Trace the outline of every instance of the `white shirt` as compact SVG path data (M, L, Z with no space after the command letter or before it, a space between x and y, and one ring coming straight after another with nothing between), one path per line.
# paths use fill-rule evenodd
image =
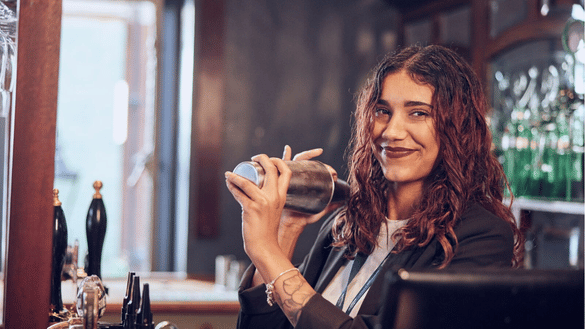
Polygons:
M347 290L343 307L344 313L350 304L372 274L391 251L395 244L392 240L391 237L394 232L406 224L407 220L386 220L382 224L378 238L378 245L369 256L355 277L349 285ZM346 286L354 260L346 260L346 262L340 269L323 292L322 296L331 303L336 304ZM367 292L367 290L361 297L349 314L352 318L356 316Z

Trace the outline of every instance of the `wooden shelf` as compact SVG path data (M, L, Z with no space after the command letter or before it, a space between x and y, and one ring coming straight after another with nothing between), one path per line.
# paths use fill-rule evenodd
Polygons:
M519 197L514 199L511 209L517 222L519 221L521 212L522 210L545 212L564 214L568 214L585 216L585 203L581 202L571 202L554 200L536 199L521 197ZM509 199L505 199L503 204L509 204Z

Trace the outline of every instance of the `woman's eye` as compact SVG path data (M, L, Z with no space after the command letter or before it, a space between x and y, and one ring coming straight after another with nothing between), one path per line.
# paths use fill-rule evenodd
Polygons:
M416 117L424 117L429 116L429 113L426 111L421 110L417 110L412 112L412 115Z
M386 109L381 108L377 108L375 111L375 116L379 118L384 117L386 117L390 115L390 112Z

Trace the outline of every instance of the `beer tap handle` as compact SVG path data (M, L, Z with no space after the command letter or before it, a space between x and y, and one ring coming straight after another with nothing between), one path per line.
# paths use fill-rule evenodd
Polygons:
M88 245L88 252L86 266L86 270L87 276L96 275L101 279L101 259L107 224L107 217L105 208L100 191L103 185L101 181L96 181L93 185L96 191L93 196L93 199L88 210L86 222L86 230Z
M51 292L50 300L51 308L51 321L60 321L62 316L67 313L63 306L61 287L61 281L67 246L67 227L64 212L62 208L62 204L59 200L58 196L59 190L54 188L53 193L54 216L53 218L54 222L52 236L53 234L52 247L52 269Z

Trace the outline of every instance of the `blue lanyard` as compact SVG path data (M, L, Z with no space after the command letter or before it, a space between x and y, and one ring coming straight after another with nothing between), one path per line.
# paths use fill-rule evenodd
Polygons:
M355 258L350 273L347 284L341 294L336 304L337 308L343 309L345 298L349 285L361 268L365 262L368 256L360 253L358 253ZM371 286L379 273L383 265L389 257L390 253L385 257L363 286L359 291L350 304L345 312L346 314L350 314L353 309L357 303Z

